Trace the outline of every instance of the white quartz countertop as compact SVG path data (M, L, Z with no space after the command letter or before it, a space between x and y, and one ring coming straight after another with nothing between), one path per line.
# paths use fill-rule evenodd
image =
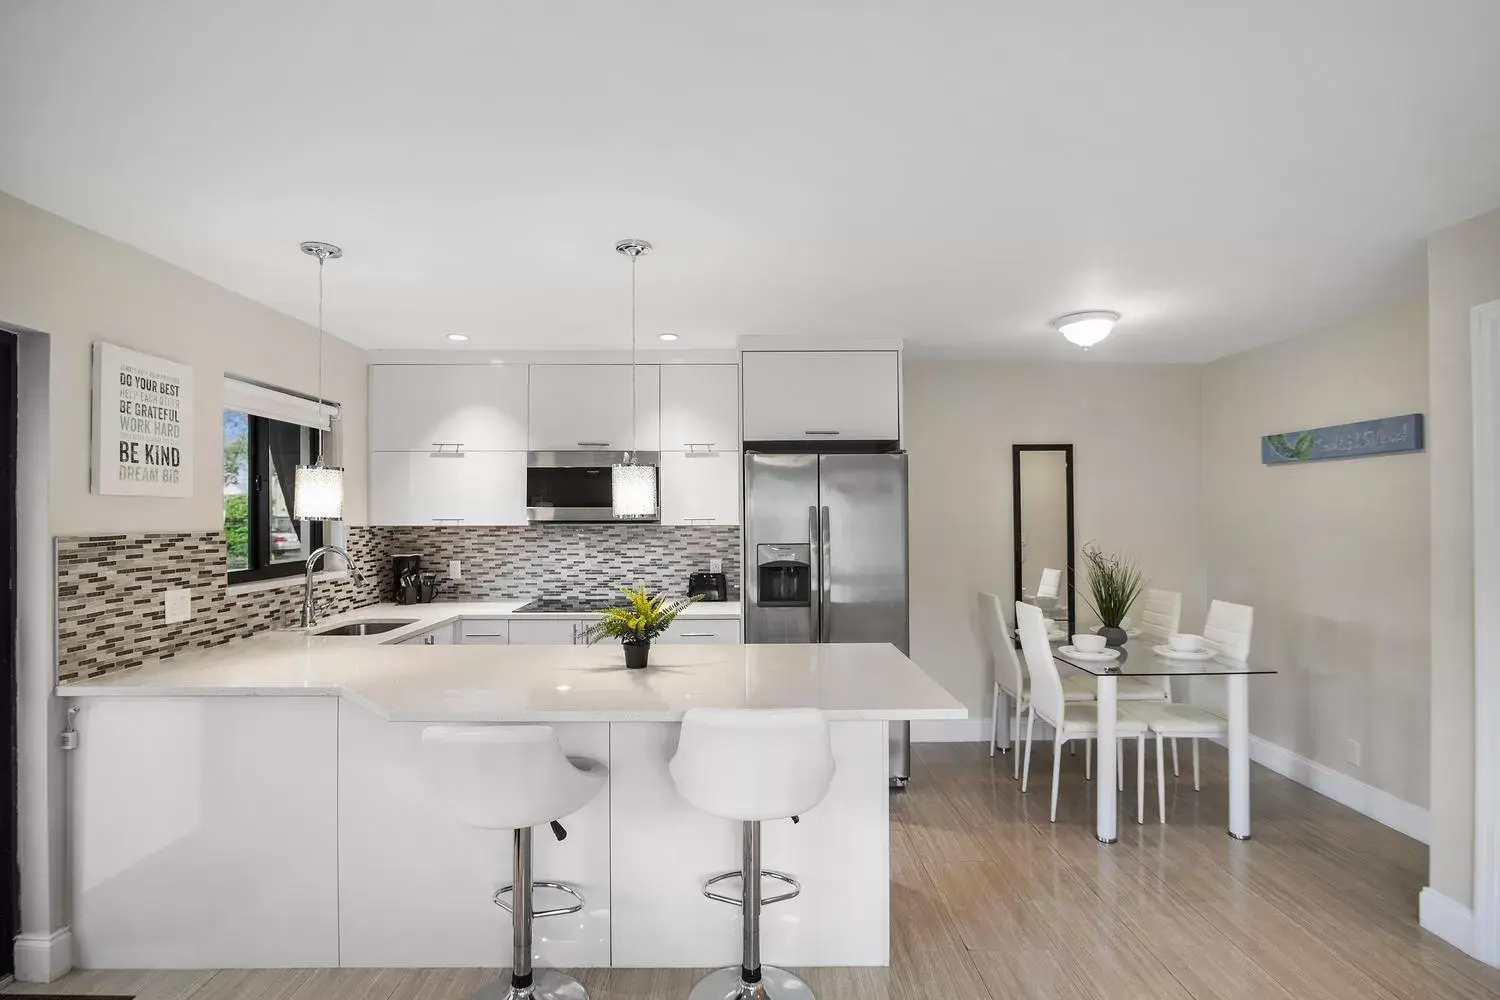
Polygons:
M61 696L253 696L324 695L344 697L389 721L442 722L675 721L690 707L815 707L835 720L966 719L967 709L890 644L654 645L646 670L626 670L619 646L398 645L400 638L464 617L509 617L523 601L369 607L324 620L318 627L369 619L418 618L416 623L379 637L312 637L301 631L269 632L212 650L189 653L106 676L58 686ZM727 604L694 606L695 617L717 617L704 611Z

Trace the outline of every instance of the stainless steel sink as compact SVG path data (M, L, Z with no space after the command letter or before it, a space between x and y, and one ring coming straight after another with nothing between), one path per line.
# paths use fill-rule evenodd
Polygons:
M362 637L382 634L416 623L416 619L404 620L369 620L349 623L313 632L313 635L323 637Z

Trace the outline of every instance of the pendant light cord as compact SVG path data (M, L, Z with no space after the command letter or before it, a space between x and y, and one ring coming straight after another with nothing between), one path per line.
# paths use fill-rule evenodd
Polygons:
M636 461L635 454L638 450L637 377L636 361L637 337L636 267L639 255L631 255L631 332L632 338L630 375L632 383L632 453L628 458L628 463L633 465Z
M321 425L324 409L323 397L324 355L323 329L324 319L324 266L326 262L326 253L318 253L318 329L317 352L318 359L317 374L317 411L316 418ZM320 432L320 442L319 453L316 464L320 468L325 466L324 455L326 442L322 440L326 435Z

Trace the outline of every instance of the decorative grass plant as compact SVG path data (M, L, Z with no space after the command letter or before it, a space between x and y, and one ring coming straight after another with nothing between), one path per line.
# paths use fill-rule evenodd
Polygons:
M1130 609L1143 592L1145 585L1144 575L1134 561L1123 555L1104 552L1096 543L1088 543L1082 551L1088 578L1088 589L1083 595L1085 602L1100 621L1103 628L1119 630Z

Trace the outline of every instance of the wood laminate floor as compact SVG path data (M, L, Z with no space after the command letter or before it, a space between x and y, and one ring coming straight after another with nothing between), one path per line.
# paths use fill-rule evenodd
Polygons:
M888 969L818 969L805 972L821 1000L1096 1000L1244 998L1250 1000L1495 1000L1500 997L1500 972L1476 962L1417 927L1417 895L1425 880L1427 848L1259 766L1253 766L1253 842L1239 843L1226 836L1227 792L1223 751L1205 744L1203 792L1193 793L1190 775L1168 780L1168 825L1156 824L1152 778L1148 776L1148 823L1134 824L1133 770L1118 844L1105 848L1092 837L1092 784L1082 780L1082 757L1066 757L1057 824L1048 823L1050 747L1040 744L1030 792L1022 796L1007 757L989 758L980 744L916 746L912 787L893 799L892 967ZM23 984L15 992L130 995L155 1000L463 1000L496 974L491 970L230 970L179 972L78 972L44 988ZM595 970L577 972L597 1000L685 998L699 970Z

